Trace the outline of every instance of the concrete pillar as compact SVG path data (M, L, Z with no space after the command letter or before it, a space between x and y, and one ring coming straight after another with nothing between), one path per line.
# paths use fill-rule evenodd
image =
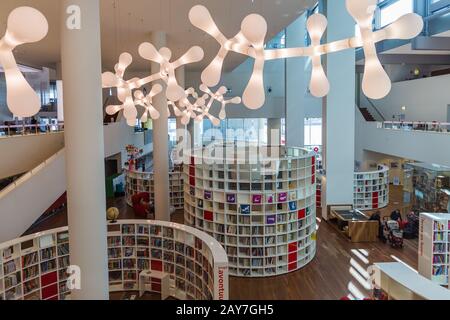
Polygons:
M323 101L323 164L326 171L326 181L321 185L325 186L325 191L322 197L324 202L322 215L327 220L327 206L341 204L348 205L353 204L353 190L355 147L355 75L356 71L355 64L355 51L354 49L327 55L324 60L326 72L331 86L330 93ZM355 22L347 12L344 0L322 0L321 5L321 10L328 18L328 29L325 37L327 42L353 37L355 33Z
M304 129L305 107L305 98L308 94L309 73L305 70L308 62L308 58L300 57L302 58L291 58L286 60L286 145L290 147L304 147ZM306 26L306 15L303 15L286 28L286 45L288 48L305 46Z
M179 136L177 138L177 143L179 143L181 138L182 140L184 143L186 134L185 135L186 130L186 126L182 124L181 119L183 118L179 117L176 117L176 125L177 133ZM177 69L176 70L176 77L179 85L184 88L186 89L185 80L185 67L183 66Z
M155 216L156 220L166 221L170 221L170 207L169 174L169 148L168 125L168 118L167 111L168 105L165 92L167 87L163 81L158 81L163 87L163 92L154 98L154 106L160 113L160 118L153 121L153 145L154 149L153 154L153 161L155 188ZM151 42L158 50L162 47L166 47L166 34L163 32L154 32L152 35ZM152 62L152 75L160 71L160 65Z
M277 146L281 144L281 119L279 118L271 118L267 119L267 143L268 145Z
M61 0L61 40L62 76L64 84L65 146L68 207L68 221L70 236L70 244L71 264L80 267L81 275L81 290L72 290L72 300L109 300L106 212L103 123L102 106L100 17L99 8L99 0ZM80 9L80 14L76 19L81 19L80 29L69 29L65 24L70 15L65 12L69 6Z

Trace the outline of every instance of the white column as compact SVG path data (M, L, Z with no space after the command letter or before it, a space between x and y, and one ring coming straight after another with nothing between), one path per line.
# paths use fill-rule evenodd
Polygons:
M324 99L323 110L323 161L326 172L326 189L322 215L326 219L327 206L341 204L348 205L353 204L353 185L355 150L355 65L355 50L347 50L342 52L330 54L325 58L326 70L331 88L328 96ZM345 6L345 0L327 0L323 2L324 11L328 17L327 42L355 36L355 22L348 13Z
M279 118L270 118L268 119L267 120L267 141L268 145L275 146L277 146L281 144L281 119Z
M301 57L302 58L292 58L286 60L286 145L290 147L304 147L304 129L305 107L305 98L308 94L308 84L309 74L305 69L309 59ZM305 46L306 26L306 18L304 14L286 28L286 46L289 48Z
M161 80L160 83L164 88L163 92L154 98L154 106L160 113L160 118L153 121L153 163L155 187L155 216L156 220L166 221L170 221L170 208L169 173L169 148L168 125L168 120L167 109L168 105L165 92L166 90L166 85ZM166 34L163 32L153 32L151 42L158 50L161 48L166 46ZM152 75L160 71L160 65L158 64L152 63Z
M177 143L179 143L179 139L183 139L182 142L186 141L184 140L186 136L185 132L186 130L186 126L182 124L181 119L181 117L176 117L176 123L177 133L178 135L183 134L179 137L177 137ZM183 66L177 69L176 70L176 77L179 85L182 87L186 89L185 80L185 67Z
M61 38L62 76L64 83L65 145L68 206L68 221L70 236L70 248L71 264L81 267L81 290L72 290L72 298L76 300L109 300L107 249L106 209L105 188L104 147L102 108L100 16L99 11L99 0L63 0L61 8ZM66 26L66 19L70 16L65 12L69 6L77 6L81 12L81 29L69 30Z

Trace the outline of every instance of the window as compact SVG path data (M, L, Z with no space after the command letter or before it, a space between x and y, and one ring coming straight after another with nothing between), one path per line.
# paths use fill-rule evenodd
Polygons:
M321 146L322 144L322 118L308 118L310 119L305 119L305 145L306 147L311 146Z
M428 13L431 15L445 8L450 6L450 1L446 0L430 0L429 11Z
M388 2L388 4L384 6L381 6L380 13L380 27L383 27L392 23L405 14L414 12L414 0L399 0L392 3Z
M241 141L252 142L260 144L267 144L267 119L227 119L222 121L220 127L214 127L208 119L203 121L202 136L203 144L206 145L213 141L221 140L232 141Z

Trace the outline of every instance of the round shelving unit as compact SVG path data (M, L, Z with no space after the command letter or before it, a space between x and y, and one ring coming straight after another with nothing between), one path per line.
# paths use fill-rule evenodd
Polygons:
M125 190L127 204L132 207L132 197L137 194L145 192L150 194L150 202L154 202L154 191L155 193L154 177L153 173L149 172L130 171L124 168L126 185ZM169 172L170 201L170 205L177 210L182 210L184 207L184 190L183 192L184 185L183 176L184 176L183 172L176 172Z
M354 208L360 210L374 210L386 207L389 203L389 168L383 165L379 165L377 171L361 172L355 172L354 177Z
M302 149L281 147L241 147L228 144L216 146L215 153L222 156L205 156L196 149L189 165L185 163L185 223L208 233L224 246L229 258L230 275L249 277L264 277L285 274L302 268L314 258L316 251L316 181L315 154ZM270 155L256 158L258 154ZM246 154L247 161L243 161Z
M228 263L225 251L217 241L203 232L187 226L168 222L140 220L121 220L115 223L108 223L108 250L109 288L110 292L125 291L136 291L140 289L140 273L149 270L165 275L168 279L167 287L163 288L160 279L154 279L147 291L156 292L166 291L168 295L180 300L228 300ZM67 285L67 269L70 265L69 230L65 227L31 235L0 244L0 300L70 300L71 292Z

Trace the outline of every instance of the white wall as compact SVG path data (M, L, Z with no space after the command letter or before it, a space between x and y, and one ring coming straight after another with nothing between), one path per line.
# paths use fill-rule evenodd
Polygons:
M3 154L0 158L0 179L1 179L29 171L64 147L64 134L60 132L58 133L54 133L38 135L19 136L0 138L0 154Z
M20 179L16 183L16 187L11 186L5 189L0 192L0 243L19 237L24 232L65 192L66 188L64 150L62 150L44 163Z
M121 153L122 157L122 167L127 160L127 156L125 146L131 144L135 145L137 148L144 149L144 154L149 154L153 149L153 144L144 145L144 133L141 132L137 133L134 132L134 128L128 126L123 118L122 121L110 124L104 126L104 135L105 143L104 141L105 151L105 158Z
M371 151L406 159L435 164L450 166L450 134L430 132L414 131L408 131L381 129L377 129L377 123L370 122L366 122L358 110L357 114L356 137L356 157L357 161L363 162L368 160L368 156L365 150Z
M450 75L443 75L445 76L432 77L394 83L390 94L384 99L372 101L387 120L392 120L393 115L397 116L404 113L407 121L438 121L445 122L447 119L447 107L450 103ZM362 107L366 104L364 95L362 95ZM407 107L406 113L401 110L402 105Z

